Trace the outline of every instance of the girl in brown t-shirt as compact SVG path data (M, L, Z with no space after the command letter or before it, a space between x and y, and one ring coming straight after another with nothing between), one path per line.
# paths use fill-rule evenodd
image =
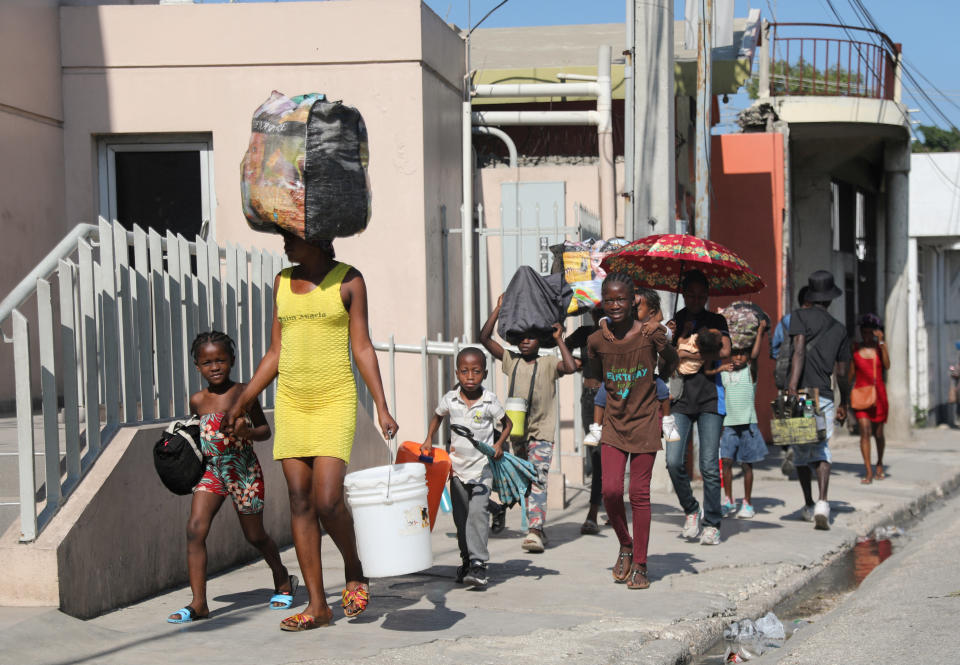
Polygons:
M607 275L602 287L602 305L615 339L606 341L600 331L592 334L587 341L588 374L603 380L608 395L601 438L602 494L605 508L620 544L618 556L613 568L614 582L627 584L630 589L649 588L646 565L651 516L650 503L650 483L656 452L661 449L654 367L662 356L661 374L667 376L677 367L677 353L667 340L663 327L649 318L649 313L659 305L659 298L655 292L645 289L638 293L630 276L618 273ZM630 481L629 492L632 511L633 537L627 527L623 494L626 463L630 462Z

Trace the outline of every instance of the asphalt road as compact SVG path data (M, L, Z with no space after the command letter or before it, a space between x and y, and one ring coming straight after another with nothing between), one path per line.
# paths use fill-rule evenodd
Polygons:
M943 665L960 663L960 633L955 629L960 613L960 568L957 564L957 553L960 546L960 496L955 495L909 530L906 540L891 557L869 574L859 588L848 596L816 623L799 631L782 649L774 651L753 662L763 665L775 663L779 665L864 665L909 663L913 665Z

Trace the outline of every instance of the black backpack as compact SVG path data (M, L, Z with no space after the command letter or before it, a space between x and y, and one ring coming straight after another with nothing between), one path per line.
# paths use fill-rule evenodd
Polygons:
M775 384L778 390L787 390L789 386L793 352L793 341L788 329L785 334L776 359L774 374ZM816 347L819 341L825 337L836 325L841 325L836 320L831 318L831 322L829 326L822 334L818 335L811 341L806 343L805 350L807 354ZM790 317L795 317L800 314L800 310L795 310Z
M787 390L791 371L791 364L793 352L793 345L792 338L789 334L789 326L784 332L783 338L775 363L774 377L776 386L778 390Z
M200 425L198 419L192 418L186 421L178 421L171 423L155 444L153 451L155 467L161 481L168 490L178 495L188 495L204 475L205 463L200 445Z

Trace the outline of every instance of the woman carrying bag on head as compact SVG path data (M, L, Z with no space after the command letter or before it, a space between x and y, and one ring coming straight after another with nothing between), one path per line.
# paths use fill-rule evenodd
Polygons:
M861 450L865 466L865 475L861 482L869 485L874 479L884 479L883 457L885 446L884 424L888 415L888 402L882 373L890 368L890 362L884 338L883 326L879 317L873 314L865 314L860 318L859 325L862 342L855 347L849 375L853 384L850 397L850 404L859 427ZM877 445L877 463L874 471L871 466L871 431Z

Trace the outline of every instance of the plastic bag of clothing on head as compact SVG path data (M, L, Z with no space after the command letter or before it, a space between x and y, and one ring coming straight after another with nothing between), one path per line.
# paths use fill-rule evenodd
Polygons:
M250 143L242 162L241 194L243 212L253 230L269 232L288 231L309 242L357 234L366 228L370 215L370 195L366 168L369 161L366 127L360 114L355 108L336 102L329 102L323 94L312 93L291 98L276 91L253 114Z
M503 296L498 325L498 335L509 343L516 344L522 337L532 333L543 340L542 346L555 346L552 336L553 325L563 321L568 306L572 298L572 291L559 272L543 278L529 266L520 266L511 280Z
M759 326L761 320L766 320L769 328L770 319L759 306L749 301L737 301L725 308L722 313L728 324L732 349L751 349L755 342Z
M599 265L607 255L622 248L625 242L618 239L607 241L600 239L577 241L566 241L550 247L554 255L552 273L562 273L565 282L570 285L573 295L566 313L571 315L581 313L600 305L602 284L607 272Z

